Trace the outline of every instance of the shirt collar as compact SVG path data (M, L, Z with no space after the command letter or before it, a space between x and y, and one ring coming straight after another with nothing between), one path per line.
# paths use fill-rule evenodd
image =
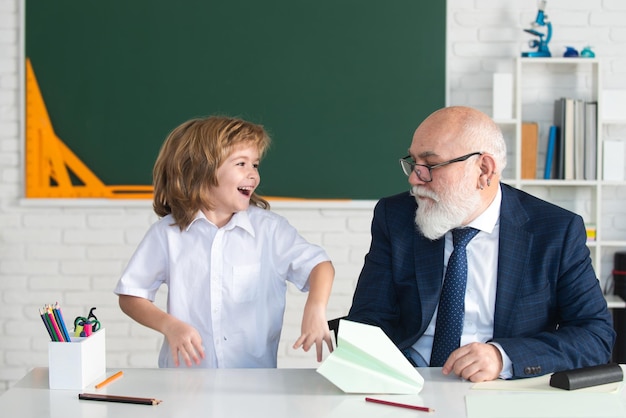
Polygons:
M241 228L249 233L253 237L255 236L255 232L249 217L248 210L237 212L233 215L229 221L223 228L225 230L231 230L237 227ZM207 219L203 212L200 209L196 214L195 218L189 225L186 229L188 231L192 226L192 225L198 221L204 220L212 225L214 225L211 221Z
M468 226L490 234L492 233L498 222L499 218L501 203L502 196L500 184L498 184L498 188L497 193L494 199L484 212L471 222Z

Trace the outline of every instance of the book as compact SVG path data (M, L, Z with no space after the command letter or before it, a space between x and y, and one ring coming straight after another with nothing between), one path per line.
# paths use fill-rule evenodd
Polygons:
M584 118L585 132L584 140L585 144L584 169L584 179L589 180L597 180L597 102L585 102L585 114Z
M555 100L554 123L558 128L558 147L557 158L558 174L557 178L561 179L572 180L575 178L574 163L575 159L574 130L574 99L570 98L562 98Z
M550 178L557 179L564 179L564 174L563 166L564 160L564 149L563 144L564 138L563 133L565 124L564 120L565 116L564 108L565 102L565 98L555 100L554 108L554 117L553 124L556 128L557 137L556 137L554 151L554 175Z
M575 179L575 136L574 138L575 120L574 99L570 98L565 98L564 113L563 139L564 157L563 168L564 172L563 179L567 180L571 180Z
M551 125L549 131L548 143L546 153L546 159L544 171L544 179L549 179L556 178L554 167L555 152L557 139L558 129L556 125Z
M339 328L337 346L333 352L327 357L317 371L346 393L408 394L418 394L424 386L424 379L394 344L379 327L341 319Z
M536 179L537 159L538 133L538 124L534 122L522 122L522 128L521 159L521 179Z
M588 242L592 242L596 241L597 231L595 224L587 224L585 225L586 229L586 233L587 239Z
M574 147L574 179L579 180L584 179L585 155L585 101L577 99L573 101L574 107L574 117L573 121L574 133L573 137Z

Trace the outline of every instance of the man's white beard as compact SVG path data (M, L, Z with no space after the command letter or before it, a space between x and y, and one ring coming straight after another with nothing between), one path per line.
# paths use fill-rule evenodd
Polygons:
M431 190L422 186L413 186L410 193L415 196L418 206L415 217L415 223L424 236L429 239L434 240L438 239L443 236L447 232L455 228L463 226L463 222L480 206L480 196L477 190L467 187L467 176L460 182L455 184L444 192L438 195ZM418 197L427 197L428 199L420 198Z

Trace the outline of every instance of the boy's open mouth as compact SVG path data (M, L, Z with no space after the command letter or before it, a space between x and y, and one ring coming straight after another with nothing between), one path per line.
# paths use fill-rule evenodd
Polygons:
M253 188L251 187L243 186L245 187L238 187L238 191L244 195L246 196L250 196L252 192Z

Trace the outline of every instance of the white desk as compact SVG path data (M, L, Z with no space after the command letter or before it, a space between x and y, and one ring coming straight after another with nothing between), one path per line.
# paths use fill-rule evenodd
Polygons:
M97 391L92 385L80 390L48 390L48 368L36 368L0 397L0 415L4 417L37 418L53 417L64 418L84 417L91 418L160 417L175 418L198 417L227 418L288 418L328 417L333 418L406 417L459 418L466 417L465 397L470 391L472 396L494 395L495 391L470 389L472 384L453 377L443 376L439 368L418 368L425 380L424 389L417 395L387 395L369 396L435 408L435 412L429 413L364 402L365 395L345 394L313 369L124 369L124 376ZM81 392L120 395L162 399L162 404L152 406L78 400L77 395ZM626 406L626 393L615 394ZM572 392L561 391L575 396ZM109 370L109 374L118 370Z

